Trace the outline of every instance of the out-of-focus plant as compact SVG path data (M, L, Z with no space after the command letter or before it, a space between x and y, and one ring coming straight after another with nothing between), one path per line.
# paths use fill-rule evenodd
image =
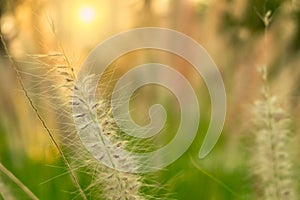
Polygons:
M252 118L254 128L252 131L253 139L251 157L251 170L253 174L255 191L258 199L271 200L282 200L289 199L291 200L298 199L297 188L295 178L294 164L292 154L292 145L291 140L294 138L292 133L291 120L287 111L285 111L279 103L277 97L273 96L270 90L268 80L268 74L266 66L263 66L259 68L263 82L262 93L262 99L255 101ZM262 15L258 14L262 21L265 27L265 41L267 41L267 35L270 24L272 21L272 11L268 10ZM268 52L264 52L265 60Z
M267 82L267 72L265 67L261 67L261 71L264 82L263 91L262 90L263 99L255 102L255 105L253 111L253 118L254 128L253 133L254 139L253 139L252 164L252 170L255 181L255 186L258 198L258 199L273 200L283 200L287 199L292 200L297 199L297 188L295 180L295 176L294 165L292 157L291 141L293 137L291 130L291 121L287 114L287 112L279 105L278 100L275 96L272 96Z

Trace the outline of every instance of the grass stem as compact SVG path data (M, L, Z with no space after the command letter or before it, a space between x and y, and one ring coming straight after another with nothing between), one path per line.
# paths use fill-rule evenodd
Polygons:
M8 57L12 67L16 73L18 81L21 87L21 88L25 95L27 100L29 101L30 106L31 106L42 125L48 134L51 140L58 151L66 166L75 185L79 191L82 198L82 199L87 200L87 198L78 181L73 170L72 169L69 163L62 150L51 131L50 130L47 126L45 121L44 120L36 107L33 102L26 89L20 74L18 65L14 58L11 56L8 49L5 41L1 33L0 34L1 41L2 43L5 51Z
M11 180L21 189L24 191L24 192L30 199L35 200L39 200L39 198L25 185L11 172L1 163L0 164L0 171L4 174ZM3 197L0 193L0 198L1 196Z

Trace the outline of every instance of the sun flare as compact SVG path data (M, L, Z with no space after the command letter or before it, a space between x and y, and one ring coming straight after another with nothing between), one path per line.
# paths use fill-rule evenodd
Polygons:
M94 8L90 6L86 5L84 6L82 6L79 10L79 18L82 22L89 23L95 20L96 16L96 12Z

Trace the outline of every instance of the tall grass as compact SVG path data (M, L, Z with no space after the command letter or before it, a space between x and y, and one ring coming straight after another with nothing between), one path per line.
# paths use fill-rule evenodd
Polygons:
M294 165L292 157L291 141L293 137L291 129L291 120L286 111L281 106L277 98L271 94L268 84L267 71L265 67L260 68L264 83L262 91L262 99L255 102L253 110L253 121L254 127L253 134L254 138L253 143L252 160L251 158L252 170L255 181L255 187L257 195L257 199L272 200L285 200L287 199L292 200L297 199L297 189L295 179L295 174L293 166Z
M240 117L249 110L239 107L246 101L252 98L257 90L257 77L254 73L252 60L258 61L262 56L263 52L270 55L266 63L274 64L270 75L278 73L283 65L286 72L292 64L285 60L293 59L294 53L287 48L292 36L281 38L281 33L288 34L288 26L281 26L288 22L298 23L296 19L288 20L278 12L282 22L272 27L271 17L277 17L268 11L263 15L259 15L265 26L265 34L270 36L269 41L272 45L263 51L260 33L262 26L249 13L253 13L252 2L235 0L230 2L222 1L194 1L164 1L165 11L160 5L159 1L139 1L135 9L123 9L121 4L114 2L115 7L110 8L113 12L109 16L113 21L107 20L110 26L83 28L78 24L69 22L73 16L59 7L74 9L70 3L50 3L51 7L60 10L56 13L60 21L59 31L65 46L72 48L79 46L78 50L84 52L91 47L81 40L82 36L78 31L84 32L92 42L102 38L98 35L124 30L114 24L122 24L128 28L142 25L140 18L135 16L136 21L129 20L123 15L134 11L144 12L141 2L145 2L146 11L149 16L149 24L176 29L189 35L204 45L220 67L227 89L229 100L226 126L216 148L208 158L194 163L185 155L166 169L168 170L158 172L161 181L165 179L171 183L171 188L178 199L248 199L297 199L297 187L291 154L291 141L293 137L291 126L291 111L284 109L279 100L270 92L266 69L261 70L264 82L262 95L252 109L252 138L251 171L253 175L254 190L246 188L252 181L244 182L249 173L245 167L244 148L239 146L241 135L237 134L241 122L248 122L249 118ZM80 82L76 82L77 66L67 54L55 35L53 40L46 30L41 15L43 6L33 5L33 10L29 9L31 1L25 5L21 5L16 12L16 29L11 34L7 32L11 53L6 50L29 104L50 138L64 163L62 175L53 176L46 181L50 187L44 185L33 187L39 180L22 179L21 173L25 171L23 167L21 172L15 175L26 183L19 183L22 188L32 188L35 194L43 196L43 186L50 190L48 198L52 198L52 183L56 184L56 179L61 182L53 187L57 190L70 190L68 177L61 178L64 174L70 174L73 193L65 195L77 199L163 199L166 192L161 196L155 194L163 188L160 184L148 179L148 175L117 171L116 166L132 171L138 166L135 160L129 156L125 156L117 150L149 150L145 143L135 147L135 142L117 127L112 115L107 94L113 84L113 70L101 75L106 81L99 83L98 101L89 101L91 93L88 89L95 79L95 75L87 77ZM14 191L16 184L7 184L8 175L3 175L4 179L0 179L0 199L21 199ZM204 101L199 136L189 151L197 151L202 139L201 134L208 123L209 101ZM195 88L204 91L200 81L185 63L170 59L173 66L189 78L195 77ZM95 143L93 152L88 152L80 139L91 133L103 142ZM176 111L170 109L165 130L170 133L176 129ZM10 169L16 168L15 163L10 163L10 159L14 162L20 158L8 154L20 151L12 148L13 152L4 150L4 154L12 157L7 161L3 159L4 164ZM21 133L14 138L7 137L13 143L29 139ZM20 129L27 134L31 127L22 129L32 119L20 120ZM22 53L25 63L20 63L20 57L16 60L11 55L14 51ZM27 161L31 164L35 162L36 151L29 156L33 160L19 161L23 166ZM272 4L271 1L256 2L258 12L263 10L260 5ZM7 97L9 105L19 104L20 98L13 96L16 102ZM37 50L44 54L30 54L24 59L24 54ZM76 129L73 118L80 121L82 126ZM283 79L293 83L294 79L284 74ZM73 116L72 107L79 109L80 114ZM112 169L100 163L104 160L110 162ZM24 118L19 106L13 111ZM140 58L138 53L137 59L128 58L130 65ZM11 118L11 124L18 126L18 120ZM74 89L80 91L78 96L73 97ZM3 112L4 122L7 113L12 110L8 109ZM173 103L168 99L167 108L171 108ZM101 5L105 9L109 1ZM58 191L58 197L66 191ZM159 137L166 141L169 136ZM299 98L295 94L294 101L297 102ZM256 193L256 198L252 198L252 193ZM295 0L293 5L297 5L299 1ZM110 31L111 24L116 27ZM9 19L7 24L14 25ZM15 89L13 84L8 90ZM54 33L54 24L50 22ZM281 88L286 88L286 84L282 84ZM53 161L56 155L50 155ZM46 178L48 174L43 174L42 178ZM8 182L14 182L12 176ZM150 22L150 15L155 23ZM58 45L57 52L49 53L54 51ZM292 61L297 63L299 58ZM35 167L29 170L36 171ZM164 20L159 20L162 15ZM41 133L34 130L35 134Z
M272 200L283 200L288 199L292 200L297 199L297 192L296 182L294 179L295 174L294 169L294 165L292 155L292 146L291 140L293 139L291 118L290 117L287 110L283 108L276 96L272 94L269 84L267 67L264 65L259 67L263 83L260 100L255 101L252 113L252 119L254 128L252 132L253 138L252 145L252 153L251 164L254 181L254 186L257 197L257 199ZM272 21L273 13L271 10L267 10L264 15L261 15L257 12L265 27L264 40L265 48L267 44L268 29ZM267 60L268 52L264 51L264 63Z
M31 98L28 93L27 89L26 89L20 74L20 69L17 63L10 53L8 49L5 41L1 33L0 32L1 41L7 54L12 67L15 72L19 83L25 95L27 100L28 100L30 105L36 114L36 115L42 124L50 138L56 148L59 152L71 176L74 183L78 189L80 193L80 194L84 200L87 199L73 171L59 144L57 140L55 138L52 132L51 132L36 106L34 104Z
M51 54L41 54L29 55L35 64L39 66L43 73L36 76L41 81L39 85L48 84L42 94L35 94L43 98L49 98L55 107L57 118L57 123L60 128L59 138L56 138L54 134L32 99L22 79L19 65L9 53L2 35L1 39L12 66L16 73L18 80L25 95L35 113L45 129L64 162L78 191L78 195L84 200L89 196L94 199L129 200L141 200L154 198L154 194L145 194L141 191L151 191L154 185L144 183L144 176L141 174L130 173L135 171L137 163L133 161L130 157L120 154L120 149L133 148L134 146L125 147L129 144L133 144L115 124L109 104L105 100L106 93L102 94L103 99L101 99L97 102L91 102L88 97L91 95L89 88L90 84L94 82L95 76L89 76L84 78L82 82L77 82L75 69L66 54L62 46L59 42L59 50L62 52ZM102 143L93 139L95 152L87 152L78 135L82 137L88 137L91 135L101 138ZM91 181L83 190L75 171L84 171ZM73 119L80 120L84 126L76 130ZM111 162L112 168L107 167L100 162L105 159ZM81 113L77 116L73 116L72 111L73 107L79 109ZM73 90L79 91L79 96L74 97ZM125 172L119 171L120 167L129 173ZM53 32L55 34L54 26L52 26ZM92 156L91 153L95 154L99 156ZM37 75L32 74L33 77Z

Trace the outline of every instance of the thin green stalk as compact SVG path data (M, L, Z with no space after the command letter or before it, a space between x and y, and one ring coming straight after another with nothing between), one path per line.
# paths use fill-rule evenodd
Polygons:
M82 199L87 200L87 198L76 177L69 163L62 150L51 131L50 130L47 126L46 123L39 112L29 95L27 89L26 89L20 74L18 65L14 58L11 56L8 49L5 41L1 33L0 34L1 41L4 47L4 49L11 63L11 66L16 73L18 81L21 87L21 88L30 104L36 115L44 128L45 129L54 145L59 152L60 156L62 157L63 161L65 164L75 185L79 191L82 198Z
M1 162L0 165L0 171L3 173L11 180L21 189L22 189L27 196L31 199L34 200L39 200L39 198L25 185L11 172L4 166L3 166ZM4 196L2 195L1 195L2 197Z
M242 199L242 197L232 189L226 184L217 178L213 175L206 171L201 167L199 165L190 155L190 159L193 165L202 173L207 176L212 180L221 186L229 192L239 199Z

